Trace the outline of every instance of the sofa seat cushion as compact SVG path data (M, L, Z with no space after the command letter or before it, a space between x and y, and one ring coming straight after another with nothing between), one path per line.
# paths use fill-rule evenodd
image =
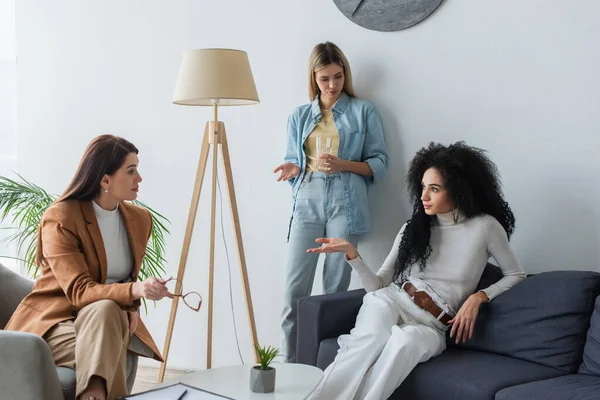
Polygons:
M417 366L389 399L439 400L476 400L493 399L498 391L505 388L533 381L561 376L566 373L557 369L500 355L453 348L448 349L439 356Z
M497 393L495 400L596 400L600 398L600 377L581 374L570 375L523 384L507 388L502 390Z

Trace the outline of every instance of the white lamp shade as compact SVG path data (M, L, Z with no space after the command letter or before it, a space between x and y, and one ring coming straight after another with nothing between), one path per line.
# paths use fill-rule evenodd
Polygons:
M182 60L173 99L173 103L181 105L202 106L213 106L215 99L219 106L227 106L257 104L259 100L247 53L243 51L230 49L195 49L185 53Z

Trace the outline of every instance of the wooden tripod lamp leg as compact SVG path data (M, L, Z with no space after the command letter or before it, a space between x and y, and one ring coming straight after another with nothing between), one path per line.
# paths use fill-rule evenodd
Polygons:
M255 362L259 362L256 346L258 344L252 300L247 271L245 255L244 251L240 224L234 185L229 152L224 124L220 121L221 143L222 155L227 187L230 203L230 210L233 222L233 226L240 265L240 269L243 285L252 341L253 349L255 357Z
M210 148L209 139L209 123L207 123L205 129L197 171L193 193L187 223L180 260L177 277L177 284L176 291L180 289L179 286L183 280L188 255L199 201L202 185ZM164 362L160 366L157 382L160 383L163 381L168 358L172 334L178 306L179 302L179 298L175 298L172 303L163 353Z
M213 317L215 244L216 204L218 155L218 145L221 144L224 171L230 203L230 210L232 218L244 292L253 348L256 362L258 362L258 354L255 349L258 342L251 295L247 271L246 262L242 239L229 152L224 124L222 122L210 121L206 126L189 214L177 278L179 286L183 279L198 205L210 147L213 149L212 168L210 246L209 273L208 321L206 369L211 369L212 357L212 339ZM179 301L173 301L167 331L163 353L164 361L160 367L158 379L159 383L163 381L167 362L175 318Z
M220 134L218 130L218 122L209 122L210 126L211 136L209 139L213 147L212 180L211 207L210 234L209 277L209 294L207 307L208 309L208 318L207 349L206 368L210 370L212 361L212 337L213 325L214 273L215 251L215 234L216 212L217 173L218 163L218 144L220 140Z

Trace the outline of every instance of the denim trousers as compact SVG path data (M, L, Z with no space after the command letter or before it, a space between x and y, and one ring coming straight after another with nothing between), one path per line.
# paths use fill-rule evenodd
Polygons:
M321 172L305 173L305 175L296 196L290 231L285 277L284 302L281 326L283 335L280 350L286 362L296 362L297 322L297 300L311 295L319 254L306 252L308 248L320 247L314 240L322 237L347 239L356 247L359 236L348 234L342 181L338 173L327 175ZM348 289L351 277L351 266L344 261L345 253L327 253L325 257L323 269L323 289L325 293L344 291Z

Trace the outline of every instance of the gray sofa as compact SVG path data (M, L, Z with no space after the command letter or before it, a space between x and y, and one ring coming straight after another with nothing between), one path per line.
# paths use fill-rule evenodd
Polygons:
M473 338L463 345L456 345L448 339L448 348L439 356L417 366L389 399L458 400L567 400L600 399L600 284L600 274L586 271L554 271L531 276L489 303L482 305ZM350 331L353 326L364 295L364 289L346 292L305 298L298 303L298 362L325 368L332 362L338 350L337 337ZM488 265L478 288L486 287L501 278L499 268Z
M0 399L23 400L39 399L50 400L75 400L75 371L68 368L56 367L53 361L50 350L45 341L39 336L27 333L6 331L0 329ZM0 328L4 327L20 302L31 290L34 282L22 277L0 264ZM137 369L138 357L129 351L127 359L127 385L129 392L132 389Z

